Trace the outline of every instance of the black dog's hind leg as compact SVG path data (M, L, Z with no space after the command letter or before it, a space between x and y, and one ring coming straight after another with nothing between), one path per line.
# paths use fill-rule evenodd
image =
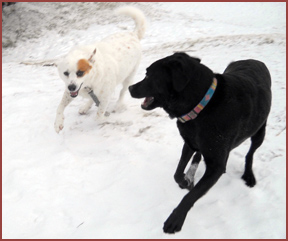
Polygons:
M179 205L175 208L166 221L165 221L163 229L165 233L174 233L181 230L183 224L185 220L187 214L197 200L203 196L217 181L225 171L225 163L226 157L222 157L222 158L217 160L209 159L204 157L206 165L206 170L203 176L195 186L182 200Z
M200 152L196 152L194 156L193 157L191 165L184 178L188 181L188 187L187 187L190 191L194 186L194 177L200 161L201 161L201 154Z
M255 135L251 137L251 145L249 150L246 156L245 169L244 173L242 177L242 178L245 182L247 186L251 187L255 186L256 182L256 180L252 170L253 158L253 156L257 148L259 148L263 142L265 136L266 122L264 124Z
M175 181L176 181L181 188L188 188L189 184L185 177L184 171L186 167L194 152L185 142L184 145L182 149L182 154L175 173L174 176Z

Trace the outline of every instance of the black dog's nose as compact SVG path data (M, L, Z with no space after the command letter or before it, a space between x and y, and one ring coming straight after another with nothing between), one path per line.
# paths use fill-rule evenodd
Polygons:
M133 89L133 85L130 85L132 86L129 86L129 89L128 87L130 94Z
M68 90L71 91L75 91L76 89L76 85L75 84L72 84L68 85Z

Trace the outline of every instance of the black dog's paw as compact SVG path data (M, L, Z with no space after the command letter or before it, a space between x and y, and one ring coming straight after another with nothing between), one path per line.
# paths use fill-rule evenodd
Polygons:
M254 187L256 184L256 180L254 175L252 171L250 172L244 172L243 176L242 177L242 178L245 182L246 185L250 187Z
M194 187L194 183L189 180L189 178L187 178L184 174L180 176L176 176L175 174L174 178L175 180L178 184L181 189L186 189L190 190Z
M179 183L178 184L181 189L188 189L189 191L193 189L194 187L194 183L190 181L191 180L184 178L186 179L181 180L183 181Z
M181 229L185 220L187 212L186 214L185 214L177 212L177 210L175 209L168 218L165 222L164 224L163 231L166 233L172 234L176 232L179 232Z
M178 183L179 187L182 189L188 188L189 184L187 180L183 179L182 181Z
M193 182L189 184L187 188L190 192L194 187L194 183Z

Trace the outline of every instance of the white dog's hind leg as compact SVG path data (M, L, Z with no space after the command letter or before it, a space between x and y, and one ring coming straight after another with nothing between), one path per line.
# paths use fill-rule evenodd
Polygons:
M54 123L54 127L56 132L59 133L64 127L63 122L64 124L64 111L65 109L69 104L72 100L72 98L69 93L70 92L65 91L63 95L62 99L57 109L56 114L56 118Z
M136 73L137 68L137 66L130 75L123 81L122 86L123 86L120 92L119 98L116 105L116 110L120 111L125 110L125 105L123 103L124 96L126 92L127 91L130 84L131 84L134 77Z
M93 99L90 99L90 100L80 107L79 112L79 114L83 115L86 114L91 107L94 102Z

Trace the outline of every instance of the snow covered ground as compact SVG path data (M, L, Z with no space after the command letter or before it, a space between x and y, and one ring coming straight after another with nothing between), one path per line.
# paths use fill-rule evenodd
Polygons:
M247 141L230 154L226 172L209 192L195 204L188 214L181 232L174 235L163 234L163 223L187 192L180 189L172 178L179 159L183 142L176 127L176 120L170 120L162 109L146 112L140 108L141 100L132 99L127 91L125 98L127 110L120 113L112 113L105 124L99 124L96 119L96 106L86 115L79 115L78 110L83 101L80 96L66 108L64 130L59 135L54 132L54 121L56 109L62 96L64 85L58 76L56 68L19 64L24 61L39 61L55 59L66 53L73 45L98 40L114 32L134 29L133 23L129 18L113 16L113 9L122 3L18 3L3 9L2 69L2 238L167 238L256 238L286 238L286 3L133 3L147 14L149 24L143 43L143 58L134 82L143 79L146 67L156 60L171 54L175 51L184 51L199 58L215 72L222 72L231 61L252 58L265 62L271 73L273 84L273 102L267 128L266 139L255 155L254 170L258 185L249 189L240 178L244 169L244 158L251 142ZM206 170L202 161L196 174L196 183ZM111 110L116 101L117 91L111 105Z

